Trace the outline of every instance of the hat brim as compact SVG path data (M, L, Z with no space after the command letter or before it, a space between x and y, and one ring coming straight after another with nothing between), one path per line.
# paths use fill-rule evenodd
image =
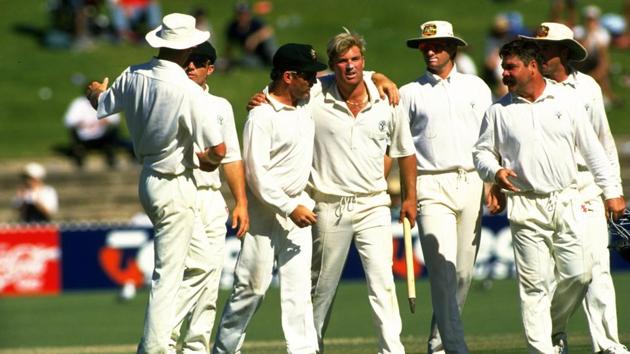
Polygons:
M189 36L180 40L166 40L161 38L157 35L162 28L161 25L156 28L145 35L145 39L150 46L154 48L169 48L179 50L191 48L197 45L206 41L210 38L210 33L207 31L203 31L195 29L193 33Z
M420 43L429 41L442 40L446 40L450 41L455 42L457 46L467 46L467 43L463 39L453 36L454 37L448 36L435 36L431 37L425 37L408 39L406 42L407 48L418 49Z
M319 72L324 70L328 68L325 64L319 62L315 62L304 66L291 66L281 69L281 70L285 71L289 71L294 70L292 71L307 72Z
M520 35L519 38L539 42L550 42L557 43L568 48L569 50L569 60L579 62L583 61L587 58L588 54L587 50L583 47L580 43L573 39L563 39L557 40L555 39L541 38L524 36Z

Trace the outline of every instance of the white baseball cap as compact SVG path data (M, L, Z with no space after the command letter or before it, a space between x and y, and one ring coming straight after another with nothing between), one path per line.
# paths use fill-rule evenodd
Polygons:
M547 41L556 42L568 48L570 52L569 55L569 59L576 61L583 61L587 56L587 50L578 42L574 38L574 34L572 30L564 24L552 22L544 22L536 29L534 37L523 36L519 36L520 38L537 41Z
M195 28L196 20L193 16L177 13L171 13L163 17L162 24L153 30L146 34L145 38L151 47L156 48L164 47L178 50L191 48L209 39L211 34L207 31L202 31Z
M24 176L30 177L34 179L42 180L44 179L46 175L46 171L44 167L40 164L35 162L31 162L24 166L23 170L22 172Z
M459 37L454 36L452 23L445 21L439 21L430 21L423 23L420 27L420 37L416 38L408 39L406 43L408 48L418 49L419 44L423 41L442 39L452 40L459 46L467 46L467 43Z

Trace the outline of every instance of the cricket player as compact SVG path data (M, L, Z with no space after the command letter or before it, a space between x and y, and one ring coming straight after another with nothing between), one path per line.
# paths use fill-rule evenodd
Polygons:
M418 230L431 286L431 298L433 311L428 342L428 353L469 353L465 340L461 314L471 283L474 265L480 242L483 183L476 171L472 159L472 148L477 139L484 113L491 103L491 90L478 76L459 73L455 68L454 60L459 46L467 46L466 42L454 35L451 23L444 21L429 21L422 24L420 37L407 40L407 46L422 53L427 71L416 80L403 86L400 91L402 104L408 116L415 147L417 168Z
M193 47L209 39L209 32L196 30L194 17L176 13L165 15L161 25L147 34L145 38L152 47L159 48L158 56L146 63L129 67L107 88L108 81L90 83L86 94L97 111L99 118L124 111L136 155L142 166L139 184L139 197L145 212L150 218L155 230L155 265L145 320L144 334L138 348L138 353L166 353L175 349L169 347L171 335L176 325L176 299L183 283L202 281L208 276L205 272L185 273L186 262L191 254L189 247L193 235L197 209L197 190L192 170L201 167L207 170L216 169L225 155L225 144L216 118L207 107L207 99L200 87L188 78L183 68ZM202 151L194 155L193 150L196 145ZM184 302L194 299L177 299Z
M583 299L591 279L592 259L585 237L587 214L577 187L578 175L576 149L581 154L597 185L603 191L606 213L617 219L626 207L621 196L621 186L606 155L591 126L583 106L575 104L575 100L568 90L543 78L541 70L543 59L539 46L535 42L521 39L506 44L501 49L503 80L510 92L488 109L481 127L480 136L472 154L475 165L483 181L494 182L507 191L508 212L517 268L522 316L529 353L553 353L556 349L552 343L551 293L548 272L553 268L556 285L554 297L561 300L563 305L555 310L553 322L566 326L568 319Z
M177 315L178 325L171 339L179 338L181 343L171 343L172 347L179 346L186 353L209 353L212 330L216 315L216 304L224 261L224 250L228 213L225 201L220 191L221 183L218 169L208 173L197 169L193 171L197 187L199 216L196 220L196 226L203 231L194 233L190 246L190 256L186 259L185 279L196 279L185 283L178 293L178 310ZM232 226L239 238L243 237L249 226L244 170L232 107L226 99L211 94L206 79L214 72L214 63L217 57L215 48L207 41L195 47L187 60L184 68L188 77L206 92L207 100L207 109L216 113L217 124L221 127L226 145L226 154L220 164L236 204L231 214ZM207 274L207 278L204 282L186 274L203 273Z
M249 210L252 220L251 228L242 241L242 246L236 265L234 287L223 313L212 353L240 353L245 337L248 324L260 305L272 279L272 272L275 259L279 271L282 325L287 347L287 353L311 354L317 352L317 339L314 326L312 304L310 294L310 270L312 250L311 226L318 220L313 210L314 202L305 191L313 155L314 123L310 108L308 107L310 88L316 81L316 73L327 67L318 61L314 49L307 44L285 44L279 48L273 58L272 80L266 96L269 103L256 107L250 111L243 133L244 151L249 198Z
M587 318L595 353L616 354L630 354L626 347L620 343L618 334L615 291L610 271L610 257L608 232L601 189L597 187L593 175L588 169L583 158L578 155L578 166L577 181L583 207L587 215L587 240L593 256L592 280L588 287L583 303L583 308ZM534 37L521 37L536 41L541 48L543 56L542 72L545 77L553 80L569 90L578 103L583 107L614 171L616 180L621 183L619 160L615 144L605 112L601 89L593 78L577 71L571 66L571 62L584 60L587 56L587 50L574 39L573 31L562 23L544 22L538 28ZM553 332L554 346L567 347L566 328L562 327L562 323L553 323ZM553 299L551 308L552 320L556 308L562 306L562 299Z
M334 298L351 242L355 244L361 258L366 277L370 304L379 341L378 353L404 353L404 348L400 340L401 322L392 271L393 251L391 231L390 200L384 175L384 155L397 159L400 167L403 196L400 218L407 217L413 227L416 217L416 195L415 152L407 119L400 105L392 108L387 100L382 99L372 85L365 85L363 74L365 63L363 38L356 34L342 33L330 39L327 49L329 67L335 74L334 80L322 82L321 93L312 97L313 117L315 124L315 143L310 185L312 195L316 202L315 211L319 218L313 229L313 264L312 269L314 318L319 344L319 353L324 353L324 337Z

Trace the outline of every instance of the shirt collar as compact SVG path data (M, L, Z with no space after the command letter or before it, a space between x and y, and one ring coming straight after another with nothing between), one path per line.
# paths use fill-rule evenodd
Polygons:
M162 69L166 70L170 72L176 73L189 80L188 75L187 77L185 70L181 66L174 62L168 60L160 59L156 57L153 57L150 63L151 66L158 69Z
M278 112L282 110L295 110L297 107L290 106L283 103L274 98L272 95L267 92L265 92L265 96L268 101L272 107L276 112Z
M327 88L321 87L326 101L332 101L338 104L345 106L345 101L342 97L334 80L332 82ZM378 90L374 84L364 83L368 94L368 105L374 104L378 103L381 99Z
M534 103L542 101L548 99L552 99L556 97L558 90L562 89L562 86L557 84L555 81L545 78L545 88L542 94L533 102L530 101L520 96L509 93L512 103Z
M425 74L425 76L430 84L434 86L439 83L443 81L450 83L457 74L458 76L458 74L454 65L448 76L444 79L438 75L431 72L427 70Z

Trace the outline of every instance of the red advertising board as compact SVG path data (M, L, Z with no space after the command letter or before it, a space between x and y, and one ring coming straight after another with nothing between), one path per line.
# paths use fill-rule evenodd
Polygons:
M26 295L55 294L59 293L61 288L60 271L61 254L59 239L59 232L57 227L14 227L0 230L0 295Z

